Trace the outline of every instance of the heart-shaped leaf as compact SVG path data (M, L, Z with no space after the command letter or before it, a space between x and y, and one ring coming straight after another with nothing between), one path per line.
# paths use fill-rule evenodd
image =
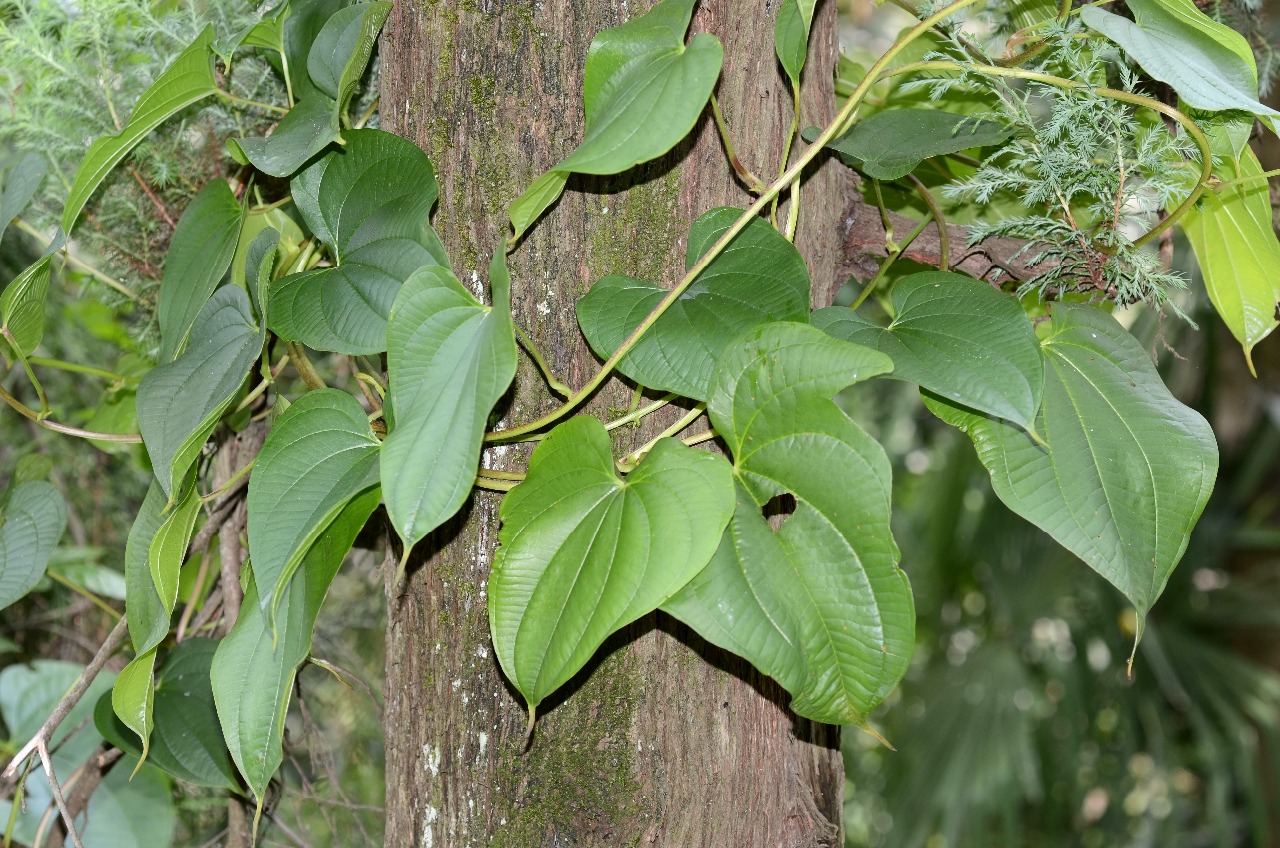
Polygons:
M1081 8L1081 18L1084 23L1118 45L1150 76L1171 86L1188 106L1207 111L1241 110L1263 117L1274 124L1280 113L1258 101L1258 76L1252 49L1243 36L1203 15L1192 0L1130 0L1127 4L1135 16L1133 21L1091 5Z
M433 169L425 154L411 142L378 129L348 131L344 149L332 153L302 171L291 183L294 201L311 231L329 247L336 265L285 277L273 286L271 329L286 339L303 342L312 348L354 354L371 354L386 350L387 315L403 281L418 267L448 263L427 220L438 191Z
M354 498L377 484L379 443L360 404L350 394L333 388L309 392L291 405L276 420L254 464L248 492L248 542L261 604L268 610L283 596L284 589L315 540Z
M533 452L526 480L506 495L501 508L502 528L489 582L489 611L493 644L504 673L525 698L531 710L574 675L611 633L661 605L701 570L710 559L733 510L733 489L728 464L718 455L692 449L671 438L660 440L625 481L617 476L605 426L590 416L577 416L555 428Z
M381 494L374 488L352 500L314 542L278 602L274 630L259 602L256 578L249 583L237 622L216 650L210 674L217 711L225 739L235 765L258 800L260 812L268 784L283 759L282 746L285 720L297 668L309 654L315 621L334 576L358 534L377 505Z
M323 94L317 93L300 99L279 122L270 136L228 139L228 146L240 161L251 163L258 170L276 177L287 178L331 144L340 140L338 112L334 101Z
M846 307L832 307L814 312L811 323L834 337L875 349L889 356L895 365L891 377L908 380L963 405L1009 420L1030 430L1040 404L1043 369L1038 343L1031 323L1017 300L978 280L956 273L928 272L906 276L893 285L892 300L895 315L888 327L878 327Z
M618 370L645 386L705 401L712 372L724 349L747 330L771 321L804 321L808 320L810 281L804 259L794 247L763 219L755 219L742 231L646 333L618 365ZM592 348L602 357L609 357L643 321L668 291L658 286L624 277L605 277L576 304L579 322ZM743 211L725 206L702 215L689 233L685 268L692 267L741 215Z
M168 654L155 682L155 721L150 744L150 763L174 777L199 786L239 791L230 757L222 737L213 698L210 669L218 641L204 638L189 638L178 644ZM113 712L110 698L104 695L94 708L95 726L107 741L139 759L144 757L141 741Z
M1042 407L1037 428L1047 444L1040 446L1025 433L1001 422L932 397L928 402L931 410L972 437L997 495L1010 509L1038 526L1118 588L1137 607L1140 639L1144 619L1187 547L1190 532L1204 508L1214 484L1218 463L1216 441L1205 419L1176 400L1161 381L1146 351L1112 318L1094 307L1054 303L1050 333L1041 344L1046 364Z
M64 207L62 229L69 234L85 204L107 175L138 143L169 117L217 91L210 48L214 37L214 28L210 25L166 68L144 92L138 100L128 122L118 134L97 139L92 143L78 168Z
M376 43L378 34L393 6L392 2L362 2L341 9L328 19L316 37L308 54L307 67L309 76L316 87L337 102L339 112L344 110L364 72Z
M783 0L778 9L775 25L774 38L775 50L779 60L794 86L799 86L802 71L806 61L809 37L816 0Z
M160 362L169 362L177 355L201 310L228 270L235 253L244 212L226 180L216 178L205 185L186 208L175 229L164 262L164 274L159 290L157 316L161 337Z
M381 460L382 487L390 521L408 548L459 510L471 490L478 467L483 437L490 412L509 386L517 369L517 351L510 309L510 281L501 247L492 262L490 278L494 307L488 308L479 303L445 267L422 268L409 277L393 305L388 330L388 372L395 422L383 446Z
M1010 137L1013 131L998 122L928 109L890 109L861 120L826 146L836 151L846 163L875 179L894 180L906 176L925 160L934 157L1002 143ZM810 128L804 135L811 140L817 136L817 128Z
M512 206L520 212L512 217L515 240L559 197L568 173L615 174L666 153L690 132L705 106L718 79L724 51L718 39L706 33L696 34L686 47L684 39L696 0L660 0L645 14L597 35L590 46L584 74L585 133L582 143L552 171L564 172L564 177L541 176Z
M1217 312L1242 346L1251 371L1253 367L1251 353L1254 346L1277 327L1276 310L1280 300L1280 244L1273 228L1269 187L1266 180L1256 179L1263 171L1253 150L1245 146L1235 160L1226 160L1216 169L1224 180L1245 179L1249 181L1205 193L1198 204L1181 219L1180 224L1195 253L1208 294Z
M185 352L173 362L156 366L143 377L137 392L138 424L158 481L169 497L176 495L177 484L187 474L222 413L230 403L261 352L266 330L255 322L248 294L238 287L226 286L215 292L198 315Z
M0 174L0 238L12 220L22 213L40 186L47 172L47 162L44 156L33 152L28 152L11 160L9 165Z
M749 333L725 355L713 378L708 404L711 420L733 455L735 477L759 507L784 492L795 496L796 508L779 533L780 546L769 544L748 547L753 537L745 532L735 540L744 550L720 564L743 573L733 581L749 580L761 568L786 569L797 630L791 642L804 652L804 685L792 690L792 709L800 715L831 723L862 723L904 675L914 646L914 603L906 576L897 566L899 554L889 526L891 469L883 449L831 401L836 392L857 381L890 371L893 363L880 352L832 338L810 326L788 322L770 324ZM736 647L761 668L778 666L773 657L786 657L780 628L786 617L774 616L748 594L726 595L743 603L741 607L719 609L702 604L690 623L699 628L711 617L708 639L742 621L758 632L741 636ZM738 513L748 530L763 517ZM780 682L796 684L789 673Z
M7 502L0 510L0 609L7 607L27 594L44 574L53 549L65 529L67 518L66 508L62 497L52 485L42 479L19 484L9 492Z

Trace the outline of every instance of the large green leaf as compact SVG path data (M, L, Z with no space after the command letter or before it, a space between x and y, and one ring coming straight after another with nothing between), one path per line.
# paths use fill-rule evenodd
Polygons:
M619 363L618 370L645 386L705 401L712 372L724 349L747 330L771 321L807 321L809 308L810 281L804 259L794 247L763 219L754 219L654 324ZM596 283L577 305L579 323L592 348L604 358L614 353L669 291L658 286L625 277L607 277ZM702 215L691 229L687 245L686 268L692 267L741 215L743 211L725 206Z
M625 481L617 476L605 426L590 416L577 416L555 428L533 451L526 480L506 495L501 508L502 528L489 582L489 610L493 644L504 673L525 698L531 710L574 675L611 633L661 605L699 572L710 559L733 510L733 490L728 464L719 455L692 449L671 438L660 440Z
M284 23L283 31L287 72L295 98L299 100L315 95L323 95L312 81L308 72L308 59L312 46L329 18L348 5L346 0L289 0L290 16ZM279 69L284 72L286 68Z
M210 25L162 72L140 97L126 125L118 134L97 139L90 146L78 169L63 211L62 228L69 233L86 203L108 174L138 143L169 117L217 91L210 48L214 37L214 28Z
M1127 5L1135 16L1133 21L1089 4L1081 9L1083 23L1117 44L1152 77L1169 85L1191 107L1208 111L1241 110L1275 121L1280 114L1258 101L1258 77L1252 49L1245 38L1226 26L1213 21L1197 8L1193 0L1128 0Z
M173 362L156 366L143 377L137 392L138 423L158 481L168 496L173 497L179 481L187 474L217 422L261 353L266 331L254 319L248 294L238 287L226 286L215 292L198 315L185 352Z
M339 111L344 110L364 72L376 43L378 33L394 5L390 2L362 2L343 8L328 19L316 37L308 54L307 69L313 84L337 102Z
M934 110L901 108L882 111L860 121L826 146L837 151L847 164L876 179L893 180L906 176L925 160L934 157L1002 143L1012 134L1011 130L998 122ZM805 137L816 138L816 130L806 130Z
M779 6L775 23L774 40L775 50L779 60L794 86L798 86L807 56L809 37L816 0L783 0Z
M260 171L276 177L287 178L331 144L340 141L338 112L334 101L320 92L300 99L279 122L270 136L262 137L235 138L228 140L229 148Z
M39 188L47 172L47 161L43 155L33 152L28 152L19 157L14 157L9 164L0 174L0 237L2 237L6 228L26 207Z
M186 339L197 316L226 273L235 254L244 211L225 179L215 179L206 184L191 201L175 228L164 263L164 275L159 289L157 316L161 337L160 362L169 362L176 356Z
M1054 304L1050 332L1041 345L1046 364L1042 408L1037 428L1047 444L1039 446L1027 434L1004 423L934 398L928 404L941 418L968 433L991 477L996 494L1009 508L1042 529L1118 588L1137 607L1140 638L1144 618L1186 549L1190 534L1211 493L1219 462L1213 433L1204 418L1177 401L1162 383L1147 352L1109 315L1091 306Z
M218 642L212 639L190 638L178 644L168 654L155 682L155 720L150 742L150 763L174 777L199 786L239 791L230 757L222 737L214 702L210 674L211 665ZM111 699L104 694L95 707L94 718L97 729L108 741L130 754L141 759L144 755L141 741L112 711Z
M354 354L371 354L386 350L387 315L403 281L421 266L448 263L427 220L438 191L432 164L414 143L377 129L348 131L344 148L329 154L300 173L292 180L293 199L310 230L328 246L336 265L285 277L273 286L271 329L283 337L318 349Z
M0 510L0 609L7 607L27 594L44 574L53 548L64 532L67 520L66 506L61 495L49 482L36 480L19 484L9 492L7 503Z
M1031 428L1040 403L1044 369L1032 324L1016 299L983 282L957 273L925 272L901 278L892 289L894 317L888 327L877 326L846 307L831 307L814 313L811 323L832 336L879 350L895 363L891 376L910 381L961 404L1011 421L1026 429Z
M1273 228L1269 186L1265 179L1251 179L1244 183L1205 193L1198 204L1181 219L1180 224L1195 253L1210 300L1226 325L1242 346L1251 371L1253 367L1251 353L1254 346L1277 327L1276 311L1280 300L1280 244ZM1236 160L1226 160L1216 168L1224 180L1257 178L1263 171L1252 150L1245 146Z
M276 420L256 460L248 490L248 542L261 604L268 610L283 597L285 587L315 540L356 496L377 484L379 443L360 404L350 394L333 388L310 392L292 404Z
M862 723L904 675L914 646L914 602L906 576L897 566L899 554L889 526L891 470L883 449L832 402L833 394L854 382L890 371L893 363L880 352L829 337L815 328L795 323L774 323L750 332L727 354L716 371L707 405L711 420L733 455L735 477L755 503L756 512L740 506L734 525L734 551L716 561L721 572L706 576L708 585L724 587L723 604L716 603L704 583L670 607L712 641L733 628L735 649L760 668L776 673L793 694L792 709L798 714L829 723ZM742 588L770 570L782 570L789 587L786 593L796 629L788 640L786 615L773 613L780 600ZM778 545L762 536L767 528L758 509L784 492L793 495L797 506L778 534ZM776 670L788 660L795 645L804 656L802 683L798 685L795 667Z
M223 733L235 765L262 806L269 781L282 762L284 723L297 667L309 655L315 621L329 587L348 550L380 499L376 488L354 499L315 541L279 601L274 632L258 599L257 580L250 581L238 620L219 646L210 669L214 696Z
M500 247L490 268L493 308L482 306L447 269L437 266L420 269L407 280L393 306L388 327L388 373L395 423L382 448L381 467L382 488L390 521L408 548L453 515L465 502L474 482L489 414L510 385L517 368L517 351L510 309L510 284L504 253Z
M706 104L719 76L724 51L718 39L706 33L696 34L686 47L684 39L696 0L661 0L643 15L597 35L589 49L584 75L585 132L581 144L552 170L565 173L614 174L666 153L690 132ZM512 218L516 239L558 198L564 179L541 177L513 205L520 213Z

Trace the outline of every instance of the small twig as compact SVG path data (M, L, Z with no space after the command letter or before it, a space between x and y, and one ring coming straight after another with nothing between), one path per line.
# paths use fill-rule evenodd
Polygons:
M135 164L129 164L129 170L135 180L147 196L161 217L171 229L176 228L176 223L165 205L152 189L142 176Z
M124 752L117 748L109 748L95 751L88 760L69 777L66 784L69 789L66 798L66 807L73 819L86 810L91 797L109 771L122 756ZM64 841L63 835L55 830L50 835L44 848L62 848Z
M319 658L312 655L309 659L311 663L333 675L337 680L350 688L350 681L354 681L368 698L378 712L381 721L382 707L368 683L350 671L338 665Z
M314 390L327 388L327 385L315 370L302 345L294 342L286 342L286 346L290 359L300 376L309 388Z
M53 798L63 818L64 825L76 848L85 848L75 828L73 817L67 808L61 788L56 778L51 758L46 741L39 737L36 749L46 773Z
M762 180L741 162L735 151L726 122L723 116L717 97L713 94L710 99L714 120L730 164L735 173L743 182L751 193L758 195L764 191L766 187Z
M573 394L573 390L554 375L549 364L526 334L522 328L516 324L515 328L517 339L538 368L549 388L560 397L567 398Z
M130 443L142 443L142 438L136 435L126 434L113 434L90 431L58 423L42 417L35 411L23 404L2 388L0 388L0 399L20 414L32 421L42 428L68 435L91 440Z

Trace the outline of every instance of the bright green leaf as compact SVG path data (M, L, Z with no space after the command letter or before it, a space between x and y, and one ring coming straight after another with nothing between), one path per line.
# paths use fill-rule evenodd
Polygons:
M198 315L185 352L173 362L157 366L144 376L138 388L137 403L139 426L158 481L168 496L177 495L176 489L261 352L266 332L254 320L248 295L239 287L227 286L216 291Z
M934 157L1002 143L1010 137L1012 130L997 122L934 110L901 108L882 111L860 121L826 146L836 151L846 163L875 179L894 180L906 176L925 160ZM805 136L811 139L816 137L816 130L807 130Z
M356 537L378 503L380 495L375 488L351 501L314 543L278 603L274 633L259 602L256 579L250 582L236 623L218 647L210 670L214 697L223 734L236 767L261 804L265 799L267 785L284 758L282 748L285 718L297 668L310 652L312 634L317 616L331 582Z
M1009 420L1029 430L1039 408L1044 368L1032 325L1017 300L986 283L961 274L926 271L904 277L893 286L892 299L895 316L887 328L872 324L846 307L832 307L815 312L810 323L835 337L881 351L894 362L892 377L907 380L961 404Z
M304 239L301 229L291 216L282 209L278 208L260 212L250 211L244 218L238 240L236 252L231 264L230 279L233 284L247 288L247 277L248 251L250 246L260 233L267 229L273 229L279 232L279 245L287 256L292 251L296 251Z
M802 70L807 58L809 36L816 0L783 0L777 11L774 35L775 50L779 60L794 86L799 86Z
M14 159L11 164L0 173L0 238L11 221L22 213L40 186L47 172L47 162L44 156L32 151Z
M1242 346L1252 372L1252 348L1277 327L1277 310L1280 306L1280 243L1273 228L1269 186L1265 179L1251 179L1244 183L1205 193L1196 207L1181 219L1180 224L1194 251L1211 301L1224 322ZM1217 169L1222 180L1259 177L1263 170L1251 148L1244 147L1237 160L1223 162Z
M713 424L732 452L736 478L760 507L783 492L794 495L797 507L778 533L785 559L760 567L790 568L792 605L799 628L794 641L804 653L805 684L793 694L792 709L801 715L829 723L862 723L904 675L914 646L914 603L906 576L897 566L899 553L890 529L891 469L883 448L852 421L831 401L836 392L855 382L889 371L893 363L880 352L829 337L811 326L776 322L749 333L723 358L713 378L708 410ZM777 637L770 634L750 647L778 652ZM760 616L749 603L732 612L758 621ZM777 549L750 549L744 556L777 557ZM769 664L767 654L746 657L763 668Z
M13 488L0 514L0 609L7 607L27 594L44 574L53 548L65 530L67 519L66 507L62 497L52 485L42 480L24 482Z
M807 321L809 312L810 279L804 259L794 247L763 219L756 218L745 228L657 321L620 362L617 370L643 385L701 400L706 399L712 372L723 351L745 331L771 321ZM612 355L668 293L668 289L625 277L607 277L597 282L577 304L578 320L592 348L602 357ZM741 215L743 211L725 206L702 215L690 230L685 268L692 267Z
M329 18L316 37L308 54L307 69L313 84L337 102L339 111L344 110L364 72L377 40L378 33L394 5L390 2L365 2L352 5L342 9Z
M273 332L316 349L353 354L374 354L386 349L387 316L403 281L414 271L425 265L448 264L427 221L438 191L432 164L414 143L381 130L367 129L346 133L347 144L300 172L291 183L294 201L310 230L328 246L337 265L288 276L274 285L270 321Z
M518 240L562 194L570 174L566 171L558 170L551 170L538 177L510 207L509 214L513 229L512 242Z
M336 389L322 389L305 394L285 411L274 424L256 460L248 490L248 534L249 550L263 609L269 609L284 595L284 590L312 544L355 497L377 484L379 443L360 404L350 394Z
M610 634L664 603L707 564L733 511L733 490L728 464L717 454L691 449L672 439L660 440L624 482L615 471L608 434L597 419L579 415L556 427L533 451L526 480L505 496L501 509L502 526L489 584L489 608L493 645L504 672L532 709L579 671Z
M0 326L10 335L19 350L15 352L6 338L0 336L0 354L17 360L19 352L23 357L30 355L43 339L45 307L53 255L65 245L66 235L60 229L39 259L22 271L0 294Z
M206 184L191 201L175 228L164 263L164 274L159 290L157 316L161 337L160 362L170 362L179 352L199 313L228 270L235 252L244 215L244 211L225 179L215 179Z
M334 100L317 93L299 100L280 121L270 136L228 139L228 145L234 154L238 152L240 160L249 162L260 171L273 176L287 178L331 144L340 141L338 114Z
M1093 307L1060 303L1053 305L1051 331L1041 344L1046 364L1042 407L1037 429L1047 443L1043 446L1009 424L930 398L930 410L972 437L998 497L1013 511L1038 526L1118 588L1138 610L1140 638L1143 621L1187 547L1190 532L1204 508L1214 484L1219 460L1215 438L1205 419L1176 400L1161 381L1148 353L1109 315Z
M411 275L395 300L388 327L388 375L396 422L383 445L381 460L382 488L390 520L408 548L453 515L466 500L476 477L484 433L491 410L508 388L516 372L518 357L510 308L510 281L501 247L491 265L490 278L494 307L484 307L445 267L426 267Z
M156 79L140 97L126 125L118 134L97 139L90 146L78 169L64 208L61 228L69 234L86 203L108 174L137 144L165 120L187 107L216 92L217 88L213 72L213 60L210 50L214 35L213 26L207 26L196 38Z

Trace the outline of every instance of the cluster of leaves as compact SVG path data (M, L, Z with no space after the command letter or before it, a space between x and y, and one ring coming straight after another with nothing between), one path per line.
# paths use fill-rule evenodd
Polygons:
M391 4L295 0L234 33L203 29L143 94L120 132L93 142L70 183L60 223L68 234L116 166L162 121L220 95L213 56L231 67L239 50L261 50L278 70L288 108L270 135L241 134L228 142L233 155L289 193L254 205L224 178L206 183L177 224L158 298L159 356L136 386L136 423L155 476L124 551L131 659L96 720L103 737L178 779L255 796L260 813L282 757L285 714L327 590L363 525L383 502L404 553L458 511L474 486L508 492L487 595L495 656L531 712L582 668L613 631L660 608L779 681L799 716L862 726L906 674L915 644L914 600L890 526L891 468L883 447L832 401L846 387L882 376L918 384L936 415L970 436L1001 500L1111 582L1136 608L1135 638L1183 552L1216 479L1217 449L1206 421L1172 397L1139 344L1104 309L1058 299L1038 328L1015 296L948 269L901 278L886 299L887 325L843 306L811 312L811 282L790 223L781 232L760 215L831 143L871 175L906 176L925 160L1015 138L994 167L1021 166L1005 182L1059 202L1072 238L1041 238L1063 271L1051 287L1057 296L1069 290L1065 244L1087 237L1092 260L1117 265L1088 279L1109 300L1157 299L1158 273L1135 251L1157 231L1123 242L1117 205L1162 189L1153 165L1190 150L1101 103L1115 99L1092 78L1101 60L1048 11L1045 67L1085 80L1022 69L1014 73L1072 92L1065 113L1097 122L1089 131L1033 117L1031 93L996 86L995 120L972 128L952 119L898 143L898 158L869 154L894 133L857 131L861 101L905 48L977 0L959 0L922 18L870 69L839 112L749 209L710 209L688 231L686 270L673 289L619 276L599 280L576 306L583 335L605 365L548 416L488 433L489 418L517 372L517 345L506 253L556 200L571 173L618 173L674 148L704 111L722 66L721 44L707 33L685 40L695 0L661 0L649 12L597 36L585 63L585 129L580 145L511 205L512 237L494 251L488 306L459 282L428 219L438 193L433 166L414 144L351 119L351 103ZM1167 15L1132 0L1138 23L1090 7L1080 17L1202 111L1268 113L1238 74L1221 97L1158 61L1169 49L1243 55L1189 0ZM217 515L203 513L248 474L245 601L225 638L209 643L172 628L185 567L208 553ZM713 429L680 440L675 429L628 457L613 457L604 421L572 414L614 371L643 387L689 398ZM63 234L0 295L1 352L30 376L39 411L4 393L9 406L48 427L49 408L30 363L41 340L51 258L63 246ZM258 456L206 496L205 445L219 433L245 428L270 426ZM779 62L798 91L814 3L783 2L775 33ZM481 467L483 444L538 441L524 475ZM325 384L306 351L330 353L358 377L362 396ZM30 536L14 504L0 518L0 552L14 539L43 552L54 541ZM942 57L913 69L998 77L1001 65ZM290 361L310 390L290 400L276 378ZM797 506L778 531L765 518L766 507L787 495ZM1102 154L1108 178L1073 169L1078 156ZM1053 146L1069 160L1035 167L1029 154ZM166 694L177 681L200 697L178 706ZM1203 178L1181 198L1175 217L1209 187ZM1120 163L1154 172L1135 189ZM1169 114L1172 108L1122 90L1130 100ZM725 453L694 449L715 435ZM1212 157L1197 143L1204 178ZM13 503L36 497L24 482ZM1222 221L1207 205L1198 220Z

